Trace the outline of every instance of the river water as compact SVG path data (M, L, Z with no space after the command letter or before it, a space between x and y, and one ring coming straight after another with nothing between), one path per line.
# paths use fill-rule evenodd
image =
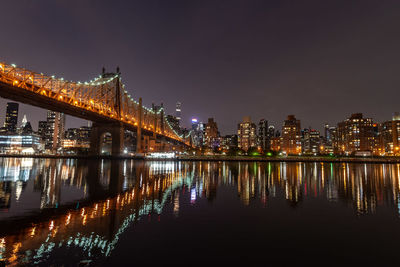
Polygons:
M289 264L303 266L355 266L364 265L395 266L399 265L400 215L400 164L376 164L253 162L202 162L107 160L0 158L0 262L10 266L141 266L164 265L191 266L237 265L240 261L245 266L281 266Z

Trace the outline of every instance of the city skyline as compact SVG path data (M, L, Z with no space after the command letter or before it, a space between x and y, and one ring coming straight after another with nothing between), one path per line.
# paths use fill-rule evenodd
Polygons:
M398 99L400 80L398 73L400 58L400 0L350 0L267 0L107 0L2 0L2 38L0 45L0 202L0 266L159 266L170 265L229 266L233 265L258 266L304 265L311 266L395 266L398 261L397 241L400 236L400 107Z
M324 123L335 124L349 114L359 112L378 121L388 120L399 109L394 96L399 82L396 74L399 38L394 33L399 24L397 17L400 3L393 1L379 3L366 1L362 7L343 1L328 4L314 1L308 6L299 3L273 2L208 2L179 4L173 1L166 4L159 2L106 5L102 2L73 3L53 2L47 6L42 3L30 3L23 7L12 1L3 3L6 11L3 19L16 21L20 30L5 29L5 35L10 37L3 40L0 47L4 52L2 60L52 75L72 80L83 81L100 73L103 66L110 70L120 66L123 80L131 94L136 97L142 97L146 106L163 102L168 114L173 114L176 102L182 102L183 125L190 126L191 116L206 122L209 117L215 117L223 134L235 132L237 124L243 116L251 116L256 122L263 117L278 127L288 114L295 114L305 125L321 130ZM34 128L45 112L29 107L25 110ZM67 117L68 128L86 124ZM127 16L136 18L136 23L124 20ZM106 11L112 19L104 20L102 16ZM36 41L33 48L30 42L34 35ZM32 19L32 13L38 15L41 19ZM7 100L1 99L0 106L4 106ZM25 32L27 24L32 26ZM21 104L21 112L26 108Z
M35 131L38 130L38 123L46 118L48 110L41 108L35 107L18 102L19 104L18 121L17 125L20 126L22 122L24 114L26 115L29 122L31 123L32 127ZM66 128L78 128L87 125L88 120L84 120L70 115L66 115ZM302 128L308 128L315 129L323 133L325 123L326 124L336 126L339 122L343 120L343 117L334 122L322 121L317 125L306 125L304 122ZM282 121L274 121L268 118L267 116L256 119L250 116L250 118L254 123L258 122L264 119L268 121L269 125L273 125L279 129L283 126L285 118L290 114L282 115ZM3 126L5 121L6 109L7 103L14 102L7 99L0 98L0 104L4 103L4 111L0 110L0 126ZM182 115L182 117L190 118L190 121L183 121L182 126L188 129L192 128L191 127L191 122L193 118L197 119L200 122L207 123L208 118L201 119L197 116L188 117L188 116ZM249 116L244 115L236 119L236 123L234 123L234 129L231 133L220 129L221 135L226 135L233 134L237 132L237 124L241 122L244 117L249 117ZM378 120L373 116L369 116L368 113L364 113L367 117L371 117L375 122L381 122L391 120L395 113L399 111L393 111L390 116L382 120ZM361 112L353 112L345 115L344 117L357 113L363 113ZM29 113L32 109L36 112L35 114ZM175 116L176 111L174 110L170 113ZM303 121L307 121L307 118L299 118ZM222 124L222 123L217 120L218 124ZM215 116L211 116L211 117L215 119Z

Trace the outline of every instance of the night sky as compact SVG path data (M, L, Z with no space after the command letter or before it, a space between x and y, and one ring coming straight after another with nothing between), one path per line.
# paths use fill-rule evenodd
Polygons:
M134 98L142 97L146 105L163 102L169 113L173 113L176 101L182 102L183 118L187 126L194 115L204 122L209 117L215 117L222 134L234 133L243 116L250 115L255 122L264 117L280 128L287 114L295 114L304 127L311 126L320 130L325 122L335 124L353 113L361 112L377 121L389 120L393 112L399 111L400 55L400 1L231 1L148 0L138 1L107 1L91 0L64 1L2 0L1 8L0 60L30 69L70 80L85 81L99 75L103 66L111 71L120 66L123 81ZM23 105L20 109L20 122L25 112L36 130L38 119L45 119L45 110ZM85 125L84 121L68 117L67 127ZM4 121L6 100L0 98L0 124Z

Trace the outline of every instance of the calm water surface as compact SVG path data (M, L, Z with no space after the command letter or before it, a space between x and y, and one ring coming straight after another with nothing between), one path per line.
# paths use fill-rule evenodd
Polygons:
M34 159L0 158L0 259L9 266L29 265L50 266L103 266L196 265L209 266L219 264L223 266L235 265L242 261L243 266L281 266L289 264L301 266L363 266L373 264L379 266L398 266L400 246L400 164L267 163L209 162L149 162L128 160L122 161L104 160L100 161L61 159Z

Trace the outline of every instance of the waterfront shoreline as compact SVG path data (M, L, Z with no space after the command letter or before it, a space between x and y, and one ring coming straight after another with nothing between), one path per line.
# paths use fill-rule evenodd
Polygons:
M1 154L0 158L38 158L61 159L91 159L97 160L101 159L118 160L131 159L135 160L158 161L226 161L249 162L315 162L338 163L400 163L400 157L325 157L303 156L272 157L264 157L258 156L254 157L250 156L226 156L222 155L212 156L178 156L177 158L159 159L154 159L146 158L142 155L130 156L110 156L106 155L102 156L74 155L7 155Z
M338 163L400 163L400 157L343 157L303 157L299 156L277 157L257 157L237 156L233 157L227 156L181 156L176 159L182 161L228 161L251 162L255 161L258 162L315 162Z
M127 156L121 155L123 156L114 156L104 155L100 156L80 155L50 155L46 154L36 155L24 155L10 154L8 155L4 154L0 154L0 158L39 158L60 159L119 159L128 159L145 160L144 156L138 156L140 155L134 156Z

